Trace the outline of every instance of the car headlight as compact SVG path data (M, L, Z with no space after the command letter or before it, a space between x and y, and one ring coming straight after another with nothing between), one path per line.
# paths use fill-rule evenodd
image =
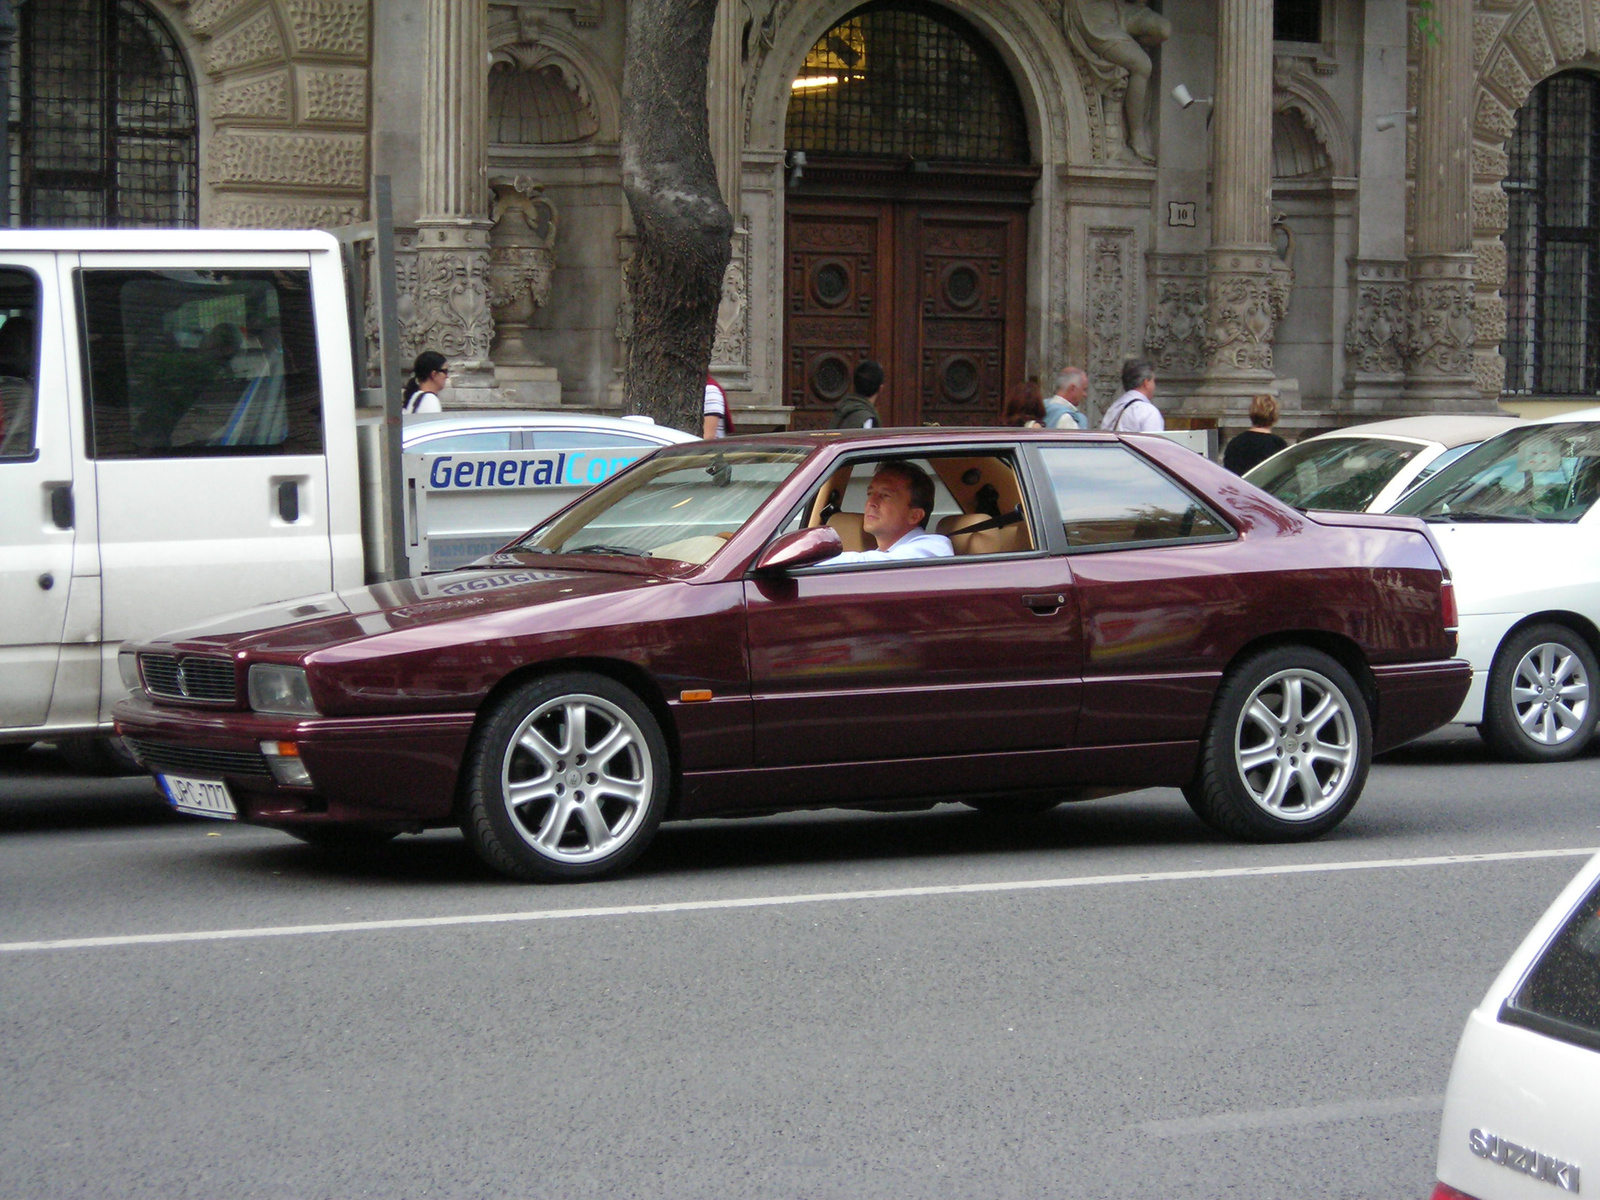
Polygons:
M318 715L311 696L304 668L268 664L252 664L248 673L248 697L251 708L259 712L301 715Z
M122 684L131 694L137 694L142 688L142 681L139 673L136 653L128 650L123 650L118 653L117 663Z

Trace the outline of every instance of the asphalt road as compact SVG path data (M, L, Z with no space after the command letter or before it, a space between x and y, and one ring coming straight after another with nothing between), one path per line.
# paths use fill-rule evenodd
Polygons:
M1515 944L1584 858L1562 852L1600 845L1600 755L1553 768L1490 763L1473 735L1456 729L1382 759L1355 814L1329 839L1304 847L1234 846L1200 827L1176 792L1153 790L1007 824L952 805L913 815L823 813L666 827L635 871L613 882L563 887L512 886L488 874L451 832L406 839L358 861L333 857L277 834L168 815L147 780L73 780L43 752L0 780L0 1197L1097 1197L1426 1198L1430 1187L1440 1098L1462 1022Z

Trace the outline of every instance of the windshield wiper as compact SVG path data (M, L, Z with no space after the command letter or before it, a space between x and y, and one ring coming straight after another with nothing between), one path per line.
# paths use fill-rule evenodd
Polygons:
M562 549L561 554L590 554L615 555L644 558L650 556L644 551L627 547L602 544L592 544L569 549Z

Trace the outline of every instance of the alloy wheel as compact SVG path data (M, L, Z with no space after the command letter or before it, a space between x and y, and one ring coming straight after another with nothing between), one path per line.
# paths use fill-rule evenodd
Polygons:
M1577 735L1583 726L1590 702L1590 681L1582 659L1570 648L1555 642L1542 642L1528 649L1517 664L1511 680L1510 697L1515 719L1526 737L1542 746L1558 746Z
M1294 822L1312 820L1341 802L1350 785L1357 756L1356 724L1349 700L1328 678L1307 668L1292 668L1269 675L1252 691L1239 717L1234 743L1237 774L1254 803L1275 818Z

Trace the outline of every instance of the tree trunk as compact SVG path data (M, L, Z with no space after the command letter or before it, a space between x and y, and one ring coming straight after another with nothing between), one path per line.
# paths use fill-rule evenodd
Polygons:
M626 282L634 311L625 385L625 409L686 431L697 433L723 278L730 257L732 220L718 187L710 145L706 93L711 34L718 0L628 0L621 119L622 182L638 239Z

